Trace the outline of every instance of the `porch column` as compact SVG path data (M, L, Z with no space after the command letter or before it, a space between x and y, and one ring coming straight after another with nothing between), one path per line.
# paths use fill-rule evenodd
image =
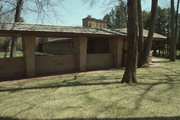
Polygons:
M35 75L35 42L36 36L34 35L22 35L23 47L24 57L25 65L26 73L27 77L34 77Z
M122 60L123 46L123 39L122 38L119 38L115 39L111 39L110 42L110 50L113 56L113 67L120 68L122 65Z
M75 42L76 52L76 60L77 70L81 71L85 71L86 69L86 65L87 51L87 37L81 37L77 38Z

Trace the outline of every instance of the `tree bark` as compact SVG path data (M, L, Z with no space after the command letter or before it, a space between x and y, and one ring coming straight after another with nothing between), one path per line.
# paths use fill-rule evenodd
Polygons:
M171 29L171 33L170 46L170 61L175 61L176 57L176 43L175 38L176 40L175 35L175 11L174 4L174 0L171 0L171 26L170 24Z
M178 50L180 50L180 39L178 39ZM180 36L180 30L178 32ZM179 56L180 56L180 53ZM180 21L179 21L180 22ZM180 23L179 24L180 24ZM179 27L180 27L180 26Z
M5 51L4 58L7 58L10 47L11 39L12 38L8 37L6 38L5 47Z
M149 67L149 60L148 62L149 54L151 49L153 37L155 28L157 13L158 0L152 0L151 13L150 26L147 39L144 45L144 51L143 58L142 62L143 62L142 66L147 67Z
M16 10L14 22L20 22L21 18L21 13L23 4L23 0L17 0ZM17 41L18 37L17 36L13 36L11 46L10 57L15 57L16 55L16 51Z
M175 19L175 35L177 41L178 26L178 16L179 8L180 0L178 0L177 5Z
M175 43L178 43L178 34L179 30L178 25L179 27L179 23L178 20L179 22L178 18L179 14L178 16L179 12L178 14L179 10L179 8L180 0L178 0L177 5L175 19ZM177 45L177 47L178 47L178 46ZM176 47L176 49L177 49L177 48Z
M138 5L137 0L128 0L128 23L127 28L128 36L127 59L126 64L126 68L121 82L124 83L137 83L136 74L137 57L137 53L138 49L137 50L138 42Z
M138 17L139 31L137 32L139 32L138 47L138 67L142 67L142 62L143 64L142 60L143 56L142 58L143 54L143 52L144 48L143 50L144 45L143 34L143 22L142 13L141 0L138 0Z

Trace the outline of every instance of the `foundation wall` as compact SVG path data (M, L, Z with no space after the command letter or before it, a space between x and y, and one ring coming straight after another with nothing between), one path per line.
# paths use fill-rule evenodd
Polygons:
M25 76L26 72L25 74L26 69L25 71L25 64L23 56L22 58L12 58L0 59L0 82L2 78L9 78L20 77Z
M87 54L87 67L86 65L87 69L88 70L94 70L103 69L107 69L112 68L112 54L108 53L106 54Z
M36 73L37 75L42 74L60 73L69 72L75 71L76 67L76 63L75 62L76 60L74 55L63 55L61 56L36 56Z

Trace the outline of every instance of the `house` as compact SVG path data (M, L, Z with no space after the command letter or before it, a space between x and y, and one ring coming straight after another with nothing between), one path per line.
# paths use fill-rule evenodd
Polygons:
M41 43L42 45L42 52L45 53L51 54L54 55L71 55L75 53L73 42L73 38L48 38L48 41Z
M125 57L127 48L127 34L125 31L115 30L108 29L98 25L98 28L84 27L59 26L47 25L33 24L15 23L5 23L0 25L0 36L10 36L15 35L21 37L23 44L23 50L24 56L15 58L0 58L0 80L8 78L11 79L25 77L35 77L35 76L52 74L82 71L91 70L95 70L115 68L119 68L123 66L123 61ZM49 56L39 56L35 55L35 49L37 38L53 38L55 41L46 41L45 44L52 44L56 45L60 41L60 42L64 49L69 51L67 51L57 55ZM167 37L157 35L155 33L154 39L158 39L163 40ZM56 39L62 38L59 40ZM57 53L57 51L53 48Z
M93 19L90 15L86 17L87 18L82 19L83 25L83 27L92 28L107 28L107 21L94 18Z

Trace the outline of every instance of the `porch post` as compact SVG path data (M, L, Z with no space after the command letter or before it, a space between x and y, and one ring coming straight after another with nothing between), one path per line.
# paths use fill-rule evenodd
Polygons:
M122 38L119 38L115 39L111 39L110 42L110 50L113 56L113 67L120 68L122 65L122 60L123 46L123 39Z
M26 72L27 77L34 77L35 75L35 42L36 36L34 35L22 35L23 47L24 57Z
M85 71L86 70L86 66L87 52L87 37L81 37L77 38L75 42L76 50L76 60L77 70L81 71Z

